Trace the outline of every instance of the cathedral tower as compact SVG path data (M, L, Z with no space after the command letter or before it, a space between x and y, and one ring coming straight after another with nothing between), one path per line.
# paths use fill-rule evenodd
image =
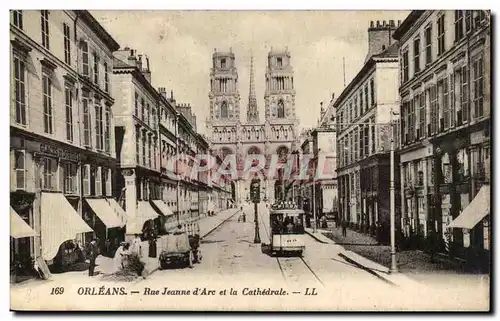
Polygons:
M210 74L210 91L209 95L210 111L209 122L213 124L216 123L229 123L238 122L240 115L240 110L239 105L240 101L240 97L238 89L238 76L235 61L235 56L231 49L229 52L218 52L215 48L212 58L212 66Z
M271 123L284 122L292 120L296 120L295 107L295 93L293 77L293 69L291 65L291 56L287 49L283 51L273 51L272 48L268 55L268 60L266 72L266 90L264 98L265 100L265 119Z
M256 95L255 88L254 76L253 59L253 55L251 56L250 71L250 76L249 95L248 99L247 116L247 123L258 123L259 121L259 115L258 111Z

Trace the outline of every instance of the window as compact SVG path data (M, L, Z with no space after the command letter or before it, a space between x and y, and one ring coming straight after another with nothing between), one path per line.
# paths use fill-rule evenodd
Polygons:
M468 90L468 71L467 66L463 66L461 69L460 73L461 87L460 85L461 91L460 89L461 107L461 123L459 119L459 124L467 122L469 117L469 111Z
M66 122L66 138L69 142L73 142L73 111L72 109L73 97L71 88L67 87L65 89L65 100Z
M415 39L413 43L414 59L414 72L416 75L419 71L420 73L420 39L418 38L416 39Z
M104 141L104 149L106 153L110 153L110 147L111 125L111 109L108 107L106 107L105 116L105 122Z
M439 122L438 115L438 108L437 93L437 89L436 85L433 85L430 89L430 114L431 134L435 134L437 132L438 128L438 120Z
M429 25L425 30L425 45L426 61L426 65L431 63L432 61L432 25Z
M365 109L364 107L363 96L363 92L361 88L359 95L360 112L362 114L363 114Z
M228 105L226 101L223 101L221 105L221 118L228 118L229 114L228 109Z
M484 85L483 80L483 68L484 70L483 61L482 57L473 62L473 74L474 78L473 80L474 90L473 94L474 114L475 117L478 118L482 117L484 115L483 104Z
M441 120L440 123L440 127L442 126L445 128L440 128L440 130L448 129L449 127L449 93L448 82L448 78L444 78L442 81L442 89L441 87L442 95L442 99L441 106L443 113L442 112L443 121L443 125L441 125Z
M455 13L455 20L454 24L455 30L455 42L457 42L463 38L464 36L463 11L461 10L456 10Z
M150 122L151 112L149 103L148 102L146 106L147 118L147 124L150 125Z
M283 58L279 57L277 59L277 64L278 68L281 68L282 66L282 59Z
M25 151L23 150L15 150L14 153L14 160L15 182L15 189L18 190L25 190L26 188L26 162Z
M83 42L81 43L82 63L82 72L84 76L88 77L90 76L89 59L89 53L88 44L87 42Z
M85 147L90 147L92 146L91 131L91 119L89 93L84 91L82 93L82 103L83 115L84 137L84 143L83 143Z
M99 87L99 60L100 60L98 55L96 54L98 53L94 53L93 55L94 61L94 66L93 70L94 76L94 84L98 85Z
M63 23L64 41L64 59L66 64L71 65L71 43L70 38L71 40L70 33L70 26L65 23Z
M107 168L109 169L102 168L103 174L103 181L105 184L103 192L103 195L107 196L111 196L113 195L112 190L112 182L111 178L112 176L111 169Z
M137 92L135 93L134 108L135 116L139 117L139 109L138 111L139 105L139 96Z
M438 30L437 42L438 40L438 56L445 52L445 47L445 15L443 14L438 18L437 22Z
M365 122L365 126L363 126L363 130L364 132L363 136L364 140L364 154L366 157L369 153L369 124Z
M22 10L12 10L13 16L13 24L17 27L21 29L23 29L23 14Z
M358 147L358 128L355 128L354 130L353 143L354 157L353 162L357 161L359 156L358 153L359 152Z
M353 109L353 120L357 118L358 116L358 111L355 105L353 106L352 100L349 104L349 107L352 111Z
M76 164L68 162L67 161L64 165L64 193L69 194L78 194L77 170L78 168Z
M140 129L137 125L136 130L136 163L139 164L140 160Z
M101 196L102 194L102 171L101 173L102 168L100 167L101 166L97 167L95 174L95 183L94 181L95 187L95 196Z
M375 104L375 93L374 80L373 77L370 81L370 106L374 106Z
M83 182L83 195L85 196L89 196L91 191L90 186L90 164L85 164L83 168L82 174L83 178L82 180Z
M95 124L96 144L96 149L98 150L102 150L103 148L103 126L102 111L102 107L99 102L96 98L95 103Z
M221 67L222 69L226 69L226 59L221 59Z
M151 135L148 135L148 167L151 168L152 166L152 146Z
M419 105L419 125L420 137L425 137L426 135L425 127L426 127L426 98L424 93L421 94L416 97L420 100Z
M364 89L365 97L365 110L366 112L369 108L370 107L369 102L369 101L368 84L366 84Z
M465 13L465 25L466 33L467 33L472 30L472 10L466 10Z
M105 89L104 87L105 92L109 93L110 92L109 83L109 74L108 65L106 61L104 64L104 69L105 75L104 73Z
M157 112L156 108L153 107L152 110L152 116L151 125L154 129L158 128L156 127L157 125Z
M375 136L376 127L373 125L372 124L371 130L371 153L375 153L375 143L376 145ZM374 124L375 122L375 118L371 118L371 123Z
M142 138L142 165L145 166L146 166L146 133L147 132L143 131Z
M26 104L26 70L24 61L15 56L14 61L14 83L15 97L15 122L22 125L27 125Z
M42 162L42 166L43 180L42 188L46 190L57 190L57 180L56 176L57 172L57 164L56 159L51 158L47 157L44 157Z
M143 97L141 100L141 120L143 120L144 122L145 118L145 102Z
M47 10L41 10L41 30L42 42L42 46L47 49L50 49L49 42L49 26L48 22L49 16L49 11Z
M413 142L415 139L415 127L416 123L415 110L415 99L413 99L408 102L408 107L407 105L408 111L408 138L409 142Z
M403 52L402 57L403 55L402 64L402 80L403 82L407 82L409 80L408 67L409 69L408 62L408 58L409 60L408 53L408 49L406 48Z
M475 28L479 27L480 23L486 19L486 12L483 10L477 10L475 11L474 20L474 26Z
M53 119L52 96L52 85L51 80L49 75L44 72L42 77L43 95L43 110L44 128L44 132L49 134L53 134Z
M283 118L285 117L284 104L283 100L280 99L278 103L278 111L277 109L278 118Z

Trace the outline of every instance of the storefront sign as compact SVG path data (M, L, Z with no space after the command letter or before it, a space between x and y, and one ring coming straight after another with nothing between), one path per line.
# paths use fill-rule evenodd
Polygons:
M40 153L47 155L50 155L59 158L72 161L77 162L80 160L80 154L78 153L71 152L66 149L65 149L51 145L40 143L36 143L39 144L39 149Z

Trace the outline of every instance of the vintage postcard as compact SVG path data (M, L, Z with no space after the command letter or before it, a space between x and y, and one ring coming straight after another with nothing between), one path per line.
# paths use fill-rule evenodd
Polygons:
M10 308L16 311L140 310L149 311L490 311L491 219L491 16L488 10L329 11L189 11L10 10Z

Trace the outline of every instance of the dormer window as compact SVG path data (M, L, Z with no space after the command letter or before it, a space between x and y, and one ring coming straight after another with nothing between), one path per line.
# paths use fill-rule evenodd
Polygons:
M226 69L226 59L221 59L221 67L222 69Z
M277 65L280 69L282 67L283 63L282 64L282 59L283 58L279 57L277 59Z

